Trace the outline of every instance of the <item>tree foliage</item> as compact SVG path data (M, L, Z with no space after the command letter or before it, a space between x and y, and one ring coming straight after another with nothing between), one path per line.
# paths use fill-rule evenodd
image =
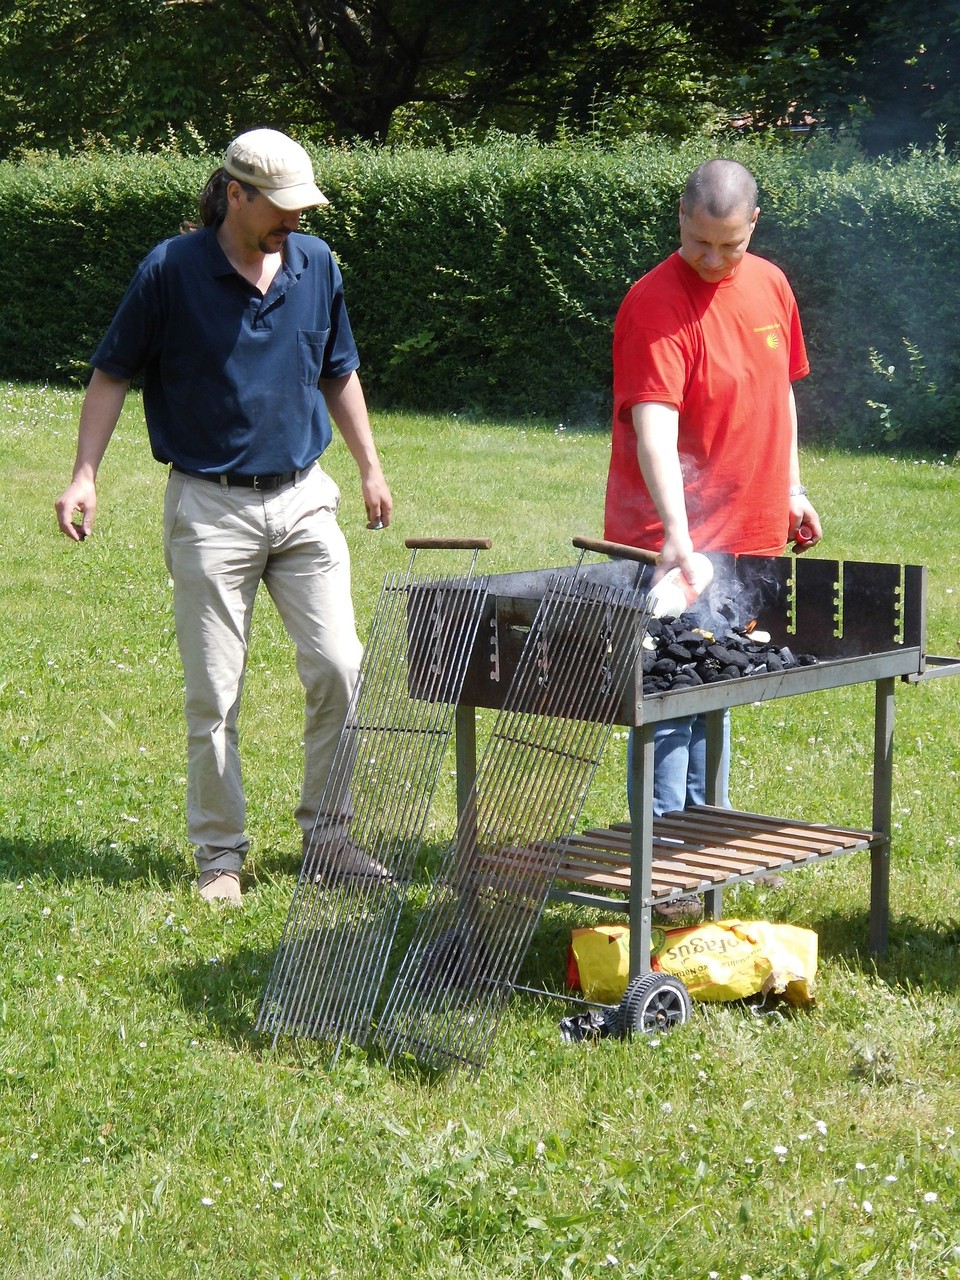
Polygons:
M241 128L267 122L319 141L431 141L482 134L489 127L551 139L601 123L610 134L649 131L678 139L742 116L759 128L813 117L823 125L857 129L873 149L928 142L941 127L949 141L960 141L960 0L824 0L812 4L794 0L740 0L734 21L728 9L699 0L317 0L5 0L0 13L0 156L38 149L71 150L101 138L119 147L156 147L191 130L215 148Z
M235 35L224 30L211 6L202 3L186 6L137 0L13 0L0 31L0 144L5 152L28 149L66 150L81 145L86 136L100 136L123 147L141 140L154 144L164 136L169 124L206 118L225 107L224 68L233 65ZM180 20L183 11L189 10L189 24Z
M524 0L295 0L11 0L5 31L0 38L0 145L7 155L18 148L76 149L86 137L100 135L119 145L155 145L187 121L206 139L268 121L322 138L384 142L401 109L408 134L443 119L470 129L499 128L553 135L561 125L581 129L596 110L618 102L620 111L664 133L676 134L688 127L693 99L706 96L709 80L698 70L690 36L671 23L658 0Z
M734 99L742 111L764 127L779 121L797 125L812 120L834 129L849 129L873 152L895 150L907 145L926 146L941 133L952 143L960 142L960 0L844 0L829 0L812 4L791 0L772 8L761 0L744 0L738 12L744 27L735 37L716 12L693 5L713 40L732 59L745 40L757 57L737 73Z

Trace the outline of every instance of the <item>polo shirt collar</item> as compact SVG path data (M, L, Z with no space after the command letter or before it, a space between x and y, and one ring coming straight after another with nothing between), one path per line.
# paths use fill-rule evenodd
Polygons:
M308 264L308 256L298 234L290 233L284 247L282 265L277 278L300 278ZM207 226L200 230L206 237L206 247L210 272L215 277L224 277L238 274L221 247L216 235L216 228Z

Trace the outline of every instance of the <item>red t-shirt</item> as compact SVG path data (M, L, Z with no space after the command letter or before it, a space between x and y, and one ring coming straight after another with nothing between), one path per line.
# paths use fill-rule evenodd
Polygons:
M605 535L608 540L657 550L662 545L664 528L641 475L630 409L639 402L664 402L679 409L679 444L690 533L695 550L751 554L779 554L786 543L789 517L789 469L792 429L789 411L789 384L810 372L796 302L785 275L769 261L747 253L732 276L716 284L704 282L676 252L638 281L624 299L615 322L613 347L614 405L612 448L606 496Z

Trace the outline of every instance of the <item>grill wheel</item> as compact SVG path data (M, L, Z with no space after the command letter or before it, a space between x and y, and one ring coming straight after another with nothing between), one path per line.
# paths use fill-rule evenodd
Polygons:
M686 1023L692 1015L692 1002L684 983L670 975L652 972L633 978L629 983L618 1007L620 1038L630 1038L635 1034L653 1035L669 1032Z

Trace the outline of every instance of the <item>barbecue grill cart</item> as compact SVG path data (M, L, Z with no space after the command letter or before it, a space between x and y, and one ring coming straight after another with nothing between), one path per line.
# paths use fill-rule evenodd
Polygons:
M257 1024L260 1030L377 1045L388 1062L404 1054L434 1068L480 1066L549 895L631 914L630 983L614 1027L621 1034L685 1022L690 1002L677 980L649 973L652 906L686 895L703 893L708 915L719 916L726 886L857 850L871 851L870 949L883 951L888 929L895 680L919 681L960 667L925 654L925 569L915 566L711 554L715 579L696 607L702 630L751 625L783 650L810 656L784 669L645 693L641 662L653 628L648 594L653 575L651 553L577 537L580 558L575 565L472 578L420 577L412 572L386 580L321 813L351 793L350 839L392 874L328 879L315 874L324 832L311 841ZM875 684L872 828L867 831L741 812L717 806L723 715L730 707L864 683ZM706 806L657 818L652 813L654 728L664 720L701 713L707 717L708 799ZM458 823L402 955L391 957L444 747L455 734ZM577 833L584 799L614 724L634 729L631 823ZM478 752L477 708L496 712L482 752ZM481 548L483 542L421 539L407 546Z
M723 889L766 873L783 871L848 852L871 851L869 947L874 954L885 950L888 932L895 681L915 682L960 671L960 663L925 655L926 570L919 566L782 557L710 555L716 576L712 588L781 645L816 656L817 662L780 671L644 696L639 680L629 682L615 717L617 724L634 727L631 823L571 836L559 851L553 895L566 900L630 911L630 977L648 973L652 905L694 893L704 894L707 916L720 917ZM875 684L871 831L809 823L717 808L723 713L731 707L863 683ZM517 644L547 582L573 567L489 576L486 611L456 714L460 793L467 795L473 770L476 707L497 707L517 654ZM707 716L708 798L715 803L659 818L653 816L653 735L658 722L695 714ZM624 582L637 576L640 552L591 539L575 538L574 546L618 558L578 568L589 581ZM640 568L642 579L649 584L650 568Z

